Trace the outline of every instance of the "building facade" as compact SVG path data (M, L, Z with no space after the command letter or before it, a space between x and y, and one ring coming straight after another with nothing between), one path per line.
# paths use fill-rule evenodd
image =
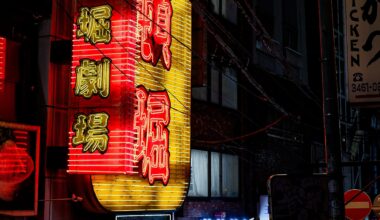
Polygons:
M317 6L302 0L252 0L191 0L191 42L176 42L189 47L181 49L191 54L191 133L189 159L191 166L189 173L177 171L188 179L187 191L180 206L170 211L135 211L131 212L102 210L98 205L96 197L78 189L89 182L75 179L68 172L69 136L71 113L73 103L69 89L72 84L73 30L77 11L85 2L81 0L60 0L56 1L42 1L38 3L13 4L3 18L10 20L0 26L0 33L7 45L4 76L0 75L0 121L40 126L41 136L39 155L38 199L36 216L30 219L115 219L116 215L129 214L168 213L178 219L221 218L232 218L247 219L267 216L268 179L275 174L304 175L324 172L323 162L323 134L320 67L316 31L317 21L308 14L317 15ZM351 123L343 120L351 111L343 107L348 105L341 99L341 129L347 133L341 136L347 140L352 137L349 133ZM115 5L128 5L128 1L119 0ZM174 110L189 110L178 104ZM177 41L177 35L173 33L172 41ZM342 86L339 98L344 97ZM337 36L344 36L337 28ZM172 6L180 1L171 0ZM82 200L95 204L95 208ZM373 118L374 133L377 128ZM344 70L339 68L339 77ZM180 61L175 57L173 64ZM18 219L7 215L9 219ZM344 59L338 54L338 59ZM183 134L178 134L180 140Z
M246 218L256 216L265 215L266 204L265 199L268 195L268 179L275 174L304 175L319 171L315 159L323 147L322 110L320 94L312 92L314 88L320 88L320 82L309 76L319 74L316 70L311 73L308 62L306 14L304 1L214 1L193 1L193 76L192 141L192 177L188 197L183 206L183 217L216 217L222 214L228 217Z

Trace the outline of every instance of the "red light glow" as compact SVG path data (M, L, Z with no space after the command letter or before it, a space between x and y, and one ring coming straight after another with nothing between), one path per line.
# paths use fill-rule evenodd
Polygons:
M0 185L3 187L0 191L0 199L8 201L12 200L14 196L14 191L16 188L8 186L11 186L19 184L25 180L31 175L34 170L34 163L32 159L27 150L30 146L28 144L29 141L27 132L13 130L14 140L9 139L4 142L0 145Z
M4 91L5 83L5 71L6 53L6 39L1 37L0 38L0 93L3 89Z
M109 115L107 127L102 129L107 129L108 141L108 145L106 151L83 152L83 145L73 146L72 141L74 134L73 129L69 134L69 150L68 173L96 174L134 174L137 166L133 162L133 144L135 140L135 134L133 130L134 102L134 79L136 44L136 12L126 4L112 11L109 24L112 38L109 42L99 42L100 40L96 38L93 39L94 43L86 42L86 37L76 34L80 31L75 23L73 30L73 52L71 73L70 110L70 126L71 130L76 121L75 115L88 115L103 112ZM98 88L94 88L92 93L81 92L76 85L78 76L76 70L81 64L81 60L88 59L100 62L106 56L110 60L109 69L109 79L104 76L105 70L98 72L101 76L92 73L97 67L89 70L88 65L81 73L85 76L91 74L98 77L97 80L109 80L109 93L105 88L107 84L103 81ZM91 9L98 9L102 7L92 2L88 9L91 15ZM88 97L81 95L85 93ZM109 2L116 5L116 2ZM92 22L96 22L94 18ZM104 8L110 8L106 6Z

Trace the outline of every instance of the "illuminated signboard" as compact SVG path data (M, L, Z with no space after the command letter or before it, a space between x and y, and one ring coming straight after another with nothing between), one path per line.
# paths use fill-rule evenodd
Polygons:
M380 10L380 4L378 1L358 0L345 1L346 13L346 58L349 102L354 103L378 103L380 100L380 77L378 73L380 66L380 47L378 42L380 38L379 30L380 28L380 16L378 15Z
M16 216L30 216L37 215L38 189L39 157L40 133L39 127L20 124L10 123L0 121L0 214Z
M173 210L180 206L185 198L188 186L190 169L190 151L191 51L183 45L191 46L191 3L187 0L170 1L166 0L152 0L118 1L103 2L99 1L83 1L78 6L73 32L73 55L71 73L70 104L70 119L68 172L74 174L91 174L92 187L100 204L107 209L113 211Z
M4 90L5 84L5 66L6 48L6 39L1 37L0 38L0 91Z

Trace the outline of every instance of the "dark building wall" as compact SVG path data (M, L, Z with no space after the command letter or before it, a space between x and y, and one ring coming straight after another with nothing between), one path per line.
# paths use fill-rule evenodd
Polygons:
M299 32L310 32L311 47L308 54L299 52L306 47L300 43L294 43L292 35L286 37L287 46L300 47L298 52L282 46L283 37L282 16L276 17L274 12L279 12L287 8L274 1L254 1L258 6L265 7L264 3L269 3L269 11L256 10L259 19L276 44L272 45L279 58L256 46L262 39L259 33L253 29L246 16L250 17L255 22L249 10L242 11L244 1L236 1L242 4L242 8L236 7L237 15L236 24L225 18L219 13L211 12L222 26L213 35L207 27L216 27L211 19L204 20L205 14L193 11L193 90L203 87L206 91L205 100L192 99L192 148L235 155L239 156L239 195L235 198L188 198L179 212L178 217L213 217L216 213L225 211L231 217L239 216L250 217L257 215L256 208L260 194L267 194L266 181L270 175L278 173L300 173L311 172L311 142L321 140L320 110L310 94L303 90L309 90L304 81L299 88L298 82L307 79L312 90L319 91L320 74L318 70L319 64L315 59L318 48L318 37L315 33L315 24L307 22L307 26L300 26ZM33 12L35 8L40 8L42 18L34 13L25 14L22 9L18 14L24 14L23 22L19 17L11 22L0 25L0 33L15 39L20 47L20 77L17 81L16 116L7 117L9 120L42 125L44 129L43 135L46 140L43 159L47 163L42 165L41 192L41 199L39 219L112 219L113 215L98 215L84 212L78 203L49 200L56 198L71 198L70 191L65 185L69 185L68 175L64 172L67 137L53 127L57 124L66 124L67 97L61 91L58 86L68 82L63 74L68 67L70 55L68 51L71 29L70 18L61 6L53 4L56 11L52 15L50 24L40 25L50 17L51 3L43 1L36 4L29 3L25 4ZM210 65L214 60L220 69L228 67L236 68L238 83L238 109L231 109L210 101ZM249 80L242 72L245 67L249 75L256 79L268 94L274 100L291 115L286 115L274 106ZM47 39L45 47L51 53L46 59L38 61L38 52L42 43L41 39ZM40 71L39 61L45 68L50 65L51 69L47 79ZM305 13L314 15L313 4L306 0ZM43 36L40 27L49 28L52 36ZM306 66L303 59L310 56L309 71L305 71ZM46 92L51 92L47 101L44 87L49 88ZM287 63L292 67L285 71L283 65ZM227 48L233 48L234 57ZM245 65L236 65L234 59ZM299 0L292 3L302 5ZM61 23L58 17L66 21ZM231 39L229 33L237 40ZM305 10L302 6L297 10ZM218 40L219 36L225 44ZM67 10L71 5L65 5ZM68 130L62 126L61 130Z
M253 216L257 214L256 206L259 200L260 194L267 194L267 180L271 175L279 173L300 174L311 173L316 170L312 163L313 148L323 141L322 118L322 110L319 98L311 90L315 88L318 92L320 81L316 81L315 75L319 73L313 64L309 69L307 60L309 47L306 51L306 32L308 31L304 17L309 12L304 10L311 5L304 5L305 1L293 1L289 3L284 1L254 1L253 5L243 10L238 7L238 30L230 28L230 24L212 10L208 13L197 10L193 13L203 19L201 27L206 34L206 40L201 42L192 42L196 49L206 42L205 49L210 62L217 60L230 61L231 65L237 69L238 74L238 108L233 111L240 129L223 127L205 120L201 123L192 123L192 140L197 139L200 130L205 131L203 138L216 139L224 139L210 131L215 129L224 134L231 134L238 138L228 144L231 144L238 149L240 174L239 197L232 203L240 207L241 215ZM210 104L210 96L204 95L201 103L197 101L199 88L205 87L206 92L210 90L210 67L203 76L203 83L195 85L193 89L197 95L194 99L192 110L195 119L198 113L206 117L203 109L207 109L208 114L213 121L224 121L233 115L226 114L225 109L219 105ZM199 198L190 198L185 201L184 207L208 207L213 210L223 204L210 200L203 201ZM251 9L256 13L261 25L254 29L247 17L252 16ZM232 42L229 33L245 46L245 50L240 50L236 42ZM209 150L210 146L198 145L194 140L191 148ZM262 94L255 84L250 81L250 76L262 87L266 94ZM244 74L243 68L234 59L244 62L248 75ZM200 74L196 67L193 71L193 78L197 78ZM269 35L270 50L263 44ZM197 211L184 214L189 217ZM297 30L290 31L292 25ZM197 31L201 30L196 22ZM288 23L287 30L283 22ZM236 1L244 6L243 1ZM211 65L206 61L203 65ZM262 31L262 27L269 29ZM194 4L200 4L197 0ZM215 19L209 17L214 15ZM231 212L236 209L231 208Z

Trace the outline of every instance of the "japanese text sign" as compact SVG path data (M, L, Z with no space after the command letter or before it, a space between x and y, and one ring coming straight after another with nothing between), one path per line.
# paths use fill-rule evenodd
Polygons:
M93 189L100 203L107 209L114 211L161 210L175 210L182 202L186 195L190 170L190 113L191 51L180 43L191 45L191 2L186 0L171 1L163 0L108 1L107 3L96 1L81 1L78 7L73 33L73 56L71 72L70 105L69 157L68 172L78 174L91 174ZM164 203L161 198L166 198Z
M378 16L380 9L380 4L378 1L366 0L349 0L345 2L346 12L346 62L347 68L348 90L349 101L352 103L371 103L380 101L380 76L378 73L380 66L380 44L378 43L380 39L380 16Z

